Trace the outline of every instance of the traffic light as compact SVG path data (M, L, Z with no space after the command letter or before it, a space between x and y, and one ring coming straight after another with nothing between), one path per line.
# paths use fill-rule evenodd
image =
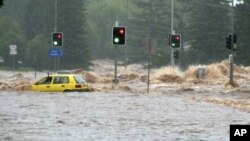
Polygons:
M126 40L126 28L124 27L113 27L113 44L116 45L124 45Z
M231 50L232 46L232 35L230 33L226 38L226 47Z
M0 0L0 9L3 5L3 0Z
M61 32L53 32L52 35L52 42L53 46L55 46L56 48L56 46L60 47L63 46L63 33Z
M173 48L180 48L181 44L181 35L179 34L172 34L174 35L170 35L170 46Z
M179 52L177 50L173 52L173 57L176 59L180 58L179 57Z

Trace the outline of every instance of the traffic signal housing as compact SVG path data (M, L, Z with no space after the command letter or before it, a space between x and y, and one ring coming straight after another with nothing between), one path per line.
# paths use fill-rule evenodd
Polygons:
M116 45L124 45L126 41L126 28L124 27L113 27L113 44Z
M179 57L179 53L177 49L176 51L173 52L173 57L176 59L180 58Z
M230 49L231 51L232 47L232 35L230 33L226 38L226 48Z
M53 32L52 35L52 43L54 47L59 47L63 46L63 33L61 32Z
M170 35L170 46L173 48L180 48L181 46L181 35L179 34L174 34Z
M0 0L0 9L3 5L3 0Z

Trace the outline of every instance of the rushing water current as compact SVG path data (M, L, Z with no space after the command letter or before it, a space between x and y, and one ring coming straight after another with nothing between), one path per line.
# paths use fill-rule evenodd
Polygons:
M191 141L229 141L229 124L250 124L250 113L240 111L232 108L205 102L188 99L180 95L156 94L142 94L114 93L110 94L104 93L41 93L22 92L20 93L15 92L0 92L0 141L80 141L92 141L100 140L115 141L119 140L132 141L140 140L151 141L180 141L184 140Z

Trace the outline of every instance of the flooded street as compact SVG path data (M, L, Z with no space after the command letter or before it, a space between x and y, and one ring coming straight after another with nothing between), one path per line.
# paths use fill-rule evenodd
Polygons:
M147 71L139 64L129 65L127 69L119 68L119 72L118 77L120 81L117 86L112 83L113 76L112 71L112 62L108 61L96 61L90 71L79 69L71 70L71 73L81 75L91 86L95 92L83 93L47 93L31 92L30 87L32 83L47 75L47 72L39 72L35 78L33 72L23 72L17 73L6 71L0 71L0 141L89 141L104 140L108 141L113 140L132 141L136 140L155 141L229 141L229 124L250 124L250 68L246 67L236 66L235 79L236 85L233 87L228 85L228 63L224 61L220 63L208 65L204 79L197 79L197 66L190 66L187 70L183 71L169 67L165 67L152 70L152 77L150 81L150 93L146 94L146 75Z
M0 94L0 141L7 141L64 141L95 140L146 140L150 141L154 140L181 141L186 140L199 141L203 140L214 141L229 141L229 124L250 124L250 113L231 108L223 105L219 105L202 101L193 100L181 94L175 95L171 91L160 94L155 93L147 94L119 92L120 93L103 93L99 92L89 93L43 93L21 92L6 92L2 91Z
M228 141L233 138L240 138L249 133L244 127L250 126L250 21L250 0L121 0L71 0L0 0L0 141Z

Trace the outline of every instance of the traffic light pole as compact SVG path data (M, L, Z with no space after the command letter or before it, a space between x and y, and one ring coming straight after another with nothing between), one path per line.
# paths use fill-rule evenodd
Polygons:
M118 50L118 45L115 45L115 62L114 62L114 66L115 68L114 68L114 79L113 79L113 82L114 84L118 84L119 82L117 78L117 52L118 52L117 50ZM115 27L118 27L119 26L119 22L117 21L115 22ZM114 30L114 29L113 29ZM113 31L114 32L114 31ZM114 34L114 33L113 33Z
M55 0L55 20L54 25L55 23L54 28L54 32L57 32L57 21L58 11L57 13L58 9L58 0ZM54 60L55 66L55 72L60 69L59 68L60 57L56 57Z
M128 61L129 60L128 57L128 46L126 43L125 48L125 69L127 69ZM126 26L128 26L128 0L126 0Z
M233 69L234 59L234 50L236 46L236 43L233 41L237 40L235 39L236 37L234 35L235 30L235 26L234 11L234 0L232 0L232 6L231 10L232 14L232 35L231 46L232 44L231 50L231 54L229 55L230 67L230 85L234 85L233 75L233 71L234 67Z
M172 35L175 34L174 29L173 25L174 27L174 0L171 0L171 33ZM174 50L172 47L171 50L171 64L174 68L175 64L174 54Z
M118 84L119 82L117 78L117 53L118 45L115 45L115 65L114 78L113 83Z
M54 7L55 12L54 10L55 13L54 18L54 32L58 31L57 30L57 0L55 0ZM54 70L56 73L57 69L57 58L54 58ZM54 43L52 43L53 44L54 46ZM53 40L51 41L53 42Z

